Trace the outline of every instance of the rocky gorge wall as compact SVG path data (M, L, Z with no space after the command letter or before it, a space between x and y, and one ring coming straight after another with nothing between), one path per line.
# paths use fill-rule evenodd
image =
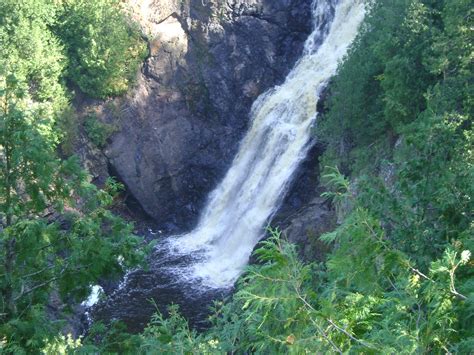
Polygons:
M240 140L247 127L251 103L265 90L283 81L287 73L301 53L303 43L311 27L310 0L276 0L188 1L136 1L132 3L135 15L139 17L149 40L150 53L139 75L138 84L122 107L121 128L111 139L105 153L111 167L150 216L167 229L190 229L195 222L208 194L222 177L233 159Z
M282 82L301 54L304 42L312 27L311 14L311 0L129 0L130 14L140 25L149 47L149 54L140 70L135 88L125 97L100 105L101 119L117 126L117 131L110 137L102 154L92 154L96 161L88 167L98 175L104 175L107 169L121 180L146 213L156 221L160 229L174 233L190 230L196 222L208 195L226 172L238 148L239 141L247 129L251 105L261 93ZM316 147L300 170L282 208L273 223L287 229L295 241L317 232L328 223L312 218L316 215L331 219L329 207L323 201L316 199L318 186L317 158L321 147Z

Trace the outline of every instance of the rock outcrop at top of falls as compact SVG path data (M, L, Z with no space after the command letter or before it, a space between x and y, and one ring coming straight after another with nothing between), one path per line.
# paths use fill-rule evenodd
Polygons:
M105 151L110 166L149 215L162 225L168 224L178 230L191 228L203 206L207 195L223 176L235 155L239 142L247 127L251 103L265 90L282 82L287 74L301 54L304 41L311 30L311 0L306 0L132 0L132 14L141 24L149 42L149 56L141 69L136 87L121 104L119 118L121 128L110 139ZM117 117L105 117L110 121Z

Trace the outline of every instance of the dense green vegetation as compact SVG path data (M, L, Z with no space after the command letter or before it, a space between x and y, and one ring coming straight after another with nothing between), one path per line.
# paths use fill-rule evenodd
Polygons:
M332 232L320 238L334 247L326 262L305 264L299 260L296 247L287 243L277 230L256 252L261 264L251 266L239 282L237 291L228 302L216 305L211 327L207 332L198 334L190 329L175 307L167 319L157 314L143 334L111 343L105 341L97 346L103 351L116 351L174 353L366 353L374 354L413 353L449 353L470 354L474 348L474 271L471 253L474 249L473 227L474 193L472 102L473 7L469 0L423 0L389 1L380 0L372 6L360 33L331 85L327 109L318 126L318 138L328 145L320 164L327 167L323 177L328 190L324 195L332 201L342 223Z
M99 120L96 115L91 114L86 117L84 124L84 127L87 135L91 142L98 147L101 148L105 146L107 139L111 134L115 132L116 128L111 124L104 123Z
M261 263L251 266L238 284L236 293L224 303L216 303L210 329L200 334L192 330L174 305L166 318L158 313L141 335L127 335L122 324L95 325L88 338L79 341L59 336L63 317L46 313L46 305L57 298L66 306L86 297L89 286L100 277L121 273L121 255L125 266L139 262L143 254L135 250L139 241L130 234L130 227L107 210L120 186L111 180L103 191L92 185L74 158L60 160L55 152L63 134L56 121L68 110L68 96L63 79L70 78L85 92L100 97L122 93L130 81L133 64L140 56L140 42L135 32L128 27L115 1L18 2L7 0L0 2L0 125L0 219L0 349L5 352L88 353L396 353L471 353L474 348L474 237L473 233L474 183L472 73L474 10L470 0L380 0L373 3L360 33L331 84L327 108L317 127L317 137L327 145L321 163L327 192L323 195L331 200L341 223L320 239L333 247L324 263L300 261L296 247L288 243L278 230L269 231L270 236L255 253ZM89 117L85 129L98 146L104 144L103 128Z
M52 339L60 334L65 315L71 311L68 307L84 299L90 291L90 286L100 278L122 275L124 267L135 265L143 259L143 252L139 246L140 240L131 234L131 227L110 212L108 207L113 203L113 197L121 186L111 179L102 190L91 184L89 176L81 168L77 158L61 159L55 153L63 135L58 122L63 115L69 112L69 96L63 80L72 61L63 47L71 45L67 38L56 35L63 24L59 21L77 15L71 8L66 11L62 6L72 6L75 2L27 1L5 1L0 2L0 261L0 352L14 353L35 352L51 344ZM90 2L91 7L86 11L92 16L105 2ZM53 303L63 309L56 314L48 313L47 305ZM108 78L108 73L96 73L97 77ZM99 92L92 82L89 87ZM84 24L93 29L95 24ZM113 52L120 57L120 51Z
M68 75L85 93L95 97L103 98L125 93L136 74L138 63L142 61L146 53L146 45L140 37L139 31L131 26L120 10L121 3L117 0L102 0L98 1L82 0L65 1L62 14L58 18L57 31L67 50L69 60Z

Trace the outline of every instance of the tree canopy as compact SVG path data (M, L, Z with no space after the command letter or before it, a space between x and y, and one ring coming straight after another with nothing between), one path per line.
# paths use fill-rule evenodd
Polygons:
M84 299L99 277L119 276L127 266L134 265L144 259L139 239L131 234L131 227L108 210L120 186L111 179L103 191L90 183L89 175L81 168L77 158L60 159L57 154L57 147L62 137L57 121L69 106L69 95L63 80L70 61L64 48L64 40L55 34L58 18L64 16L63 9L52 1L30 1L22 2L6 0L0 3L0 140L0 345L2 352L20 353L38 351L61 330L61 321L53 321L47 313L47 306L55 299L64 304L65 308L59 318L69 311L67 307Z

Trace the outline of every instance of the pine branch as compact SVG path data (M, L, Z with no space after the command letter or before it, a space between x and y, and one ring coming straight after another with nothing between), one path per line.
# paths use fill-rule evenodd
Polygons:
M26 291L24 290L22 285L22 289L20 293L17 297L14 298L15 302L21 298L33 292L38 289L46 286L50 284L55 281L59 280L66 272L75 272L85 268L91 267L92 263L85 265L69 270L66 267L62 269L58 276L56 276L46 281L27 289Z

